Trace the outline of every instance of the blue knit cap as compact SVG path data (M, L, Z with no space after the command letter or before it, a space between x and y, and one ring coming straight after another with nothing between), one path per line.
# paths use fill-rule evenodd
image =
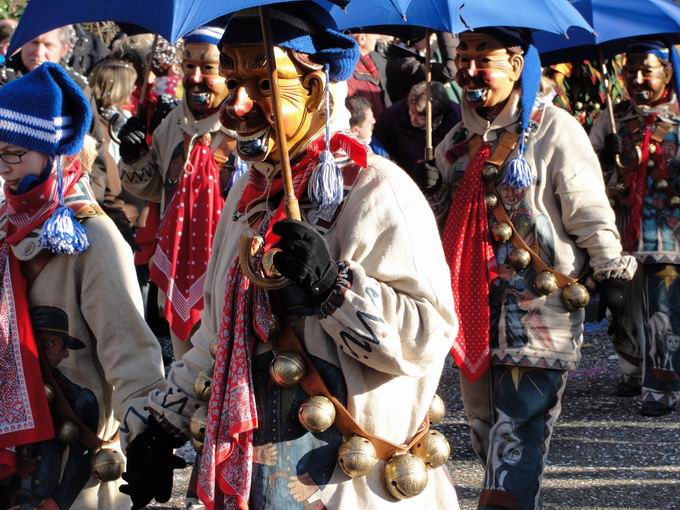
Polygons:
M206 43L216 45L219 43L224 32L224 28L206 25L193 31L184 37L185 44L198 43Z
M518 156L506 165L501 182L514 188L520 190L528 188L532 183L532 171L524 156L533 106L540 86L541 74L541 64L539 54L533 43L531 32L527 29L508 27L480 28L476 31L487 34L503 44L507 48L520 46L524 52L524 64L521 75L522 96L520 101L521 109L520 118L521 132L518 147Z
M329 79L335 82L347 80L353 73L359 58L359 50L356 41L351 37L336 30L336 25L328 12L314 2L291 2L269 7L274 45L308 55L312 61L320 65L328 65ZM257 10L250 9L236 14L230 20L219 45L249 45L263 43L259 14Z
M76 155L82 147L84 139L89 130L92 118L89 102L78 85L59 64L47 62L25 75L0 88L0 141L40 152L51 156L48 167L56 158L58 195L59 203L53 214L44 222L39 239L41 247L58 254L82 253L89 245L84 226L76 220L74 214L64 203L61 155Z
M0 141L23 147L54 156L77 154L90 127L92 117L89 102L78 85L59 64L47 62L20 78L12 81L0 88Z
M652 39L636 39L631 42L626 49L626 53L636 53L653 54L659 58L662 62L666 63L670 62L673 70L673 82L675 95L680 101L680 56L674 44L665 41L661 39L654 38Z

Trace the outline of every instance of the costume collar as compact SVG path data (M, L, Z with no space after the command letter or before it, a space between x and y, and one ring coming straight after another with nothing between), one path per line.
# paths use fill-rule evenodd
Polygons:
M465 127L471 135L477 134L481 136L484 141L494 141L497 137L499 131L507 128L519 122L520 112L521 90L513 90L505 106L493 121L489 121L477 114L475 110L464 99L461 103L462 109L462 120Z
M181 110L180 125L181 129L191 137L202 135L206 133L212 133L221 130L222 126L219 117L219 111L218 111L207 117L202 119L196 119L196 118L189 108L186 101L182 101L180 106Z
M646 117L655 113L660 120L673 123L677 123L680 116L679 106L675 93L671 92L670 100L654 106L637 105L631 101L632 107L636 114Z

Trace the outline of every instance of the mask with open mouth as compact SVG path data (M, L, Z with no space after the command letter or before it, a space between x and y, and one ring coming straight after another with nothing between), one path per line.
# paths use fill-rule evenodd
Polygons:
M221 111L220 118L223 125L236 133L237 151L242 159L250 161L279 160L274 133L270 85L263 45L239 46L223 45L221 49L220 64L220 73L225 77L228 94ZM322 70L311 67L311 63L299 61L300 56L277 47L275 51L283 117L284 129L291 157L322 129L325 116L322 106L324 81Z
M627 55L627 60L623 70L623 73L626 89L634 103L638 105L652 105L664 99L667 86L671 83L673 70L669 63L661 61L654 53L631 53Z
M219 75L219 51L216 45L204 42L199 43L189 43L185 45L182 60L182 67L184 75L182 81L185 92L185 99L191 111L199 117L212 114L217 110L227 94L224 78Z

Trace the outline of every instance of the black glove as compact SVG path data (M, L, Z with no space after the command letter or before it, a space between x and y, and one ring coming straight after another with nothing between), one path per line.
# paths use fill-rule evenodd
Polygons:
M274 255L273 263L276 269L304 291L312 304L320 304L326 299L332 290L338 275L338 269L335 262L331 257L325 239L310 225L296 220L284 220L276 223L273 227L273 232L282 237L275 247L282 250Z
M120 130L118 134L120 141L120 154L124 163L129 164L133 163L148 151L148 147L146 141L146 129L145 122L137 117L131 117Z
M610 133L605 137L604 146L602 150L602 161L607 164L614 164L616 155L620 155L623 149L622 146L622 139L618 134Z
M441 175L436 166L435 160L430 160L428 161L422 161L418 163L414 169L413 179L416 183L423 193L430 193L438 188L441 182Z
M127 449L127 462L126 471L121 477L128 483L120 487L121 492L130 496L133 504L133 510L145 507L154 499L160 503L166 502L170 499L173 481L173 470L183 468L187 465L184 460L173 454L173 449L182 446L186 440L175 437L160 426L153 417L149 417L149 426L131 442Z
M600 298L598 314L598 319L601 320L605 317L606 310L608 309L612 316L613 329L616 330L621 323L626 311L626 296L630 282L617 278L610 278L600 282Z

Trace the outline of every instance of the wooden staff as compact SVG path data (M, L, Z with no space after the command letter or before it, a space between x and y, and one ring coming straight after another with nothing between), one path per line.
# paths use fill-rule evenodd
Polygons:
M431 45L430 43L432 30L426 29L425 61L426 103L426 127L425 134L426 138L425 155L425 160L428 161L434 159L434 155L432 137L432 108L431 85L432 76L431 69Z
M298 201L294 193L289 155L283 122L283 118L277 72L269 11L266 7L260 6L259 10L264 44L271 88L271 95L274 117L276 139L281 167L286 215L288 219L301 220Z
M608 77L608 71L606 67L605 60L603 55L602 48L598 46L598 57L606 91L606 102L611 132L613 134L617 134L616 123L613 108L613 103L610 92L610 85ZM615 164L620 168L624 168L621 159L620 154L615 154Z

